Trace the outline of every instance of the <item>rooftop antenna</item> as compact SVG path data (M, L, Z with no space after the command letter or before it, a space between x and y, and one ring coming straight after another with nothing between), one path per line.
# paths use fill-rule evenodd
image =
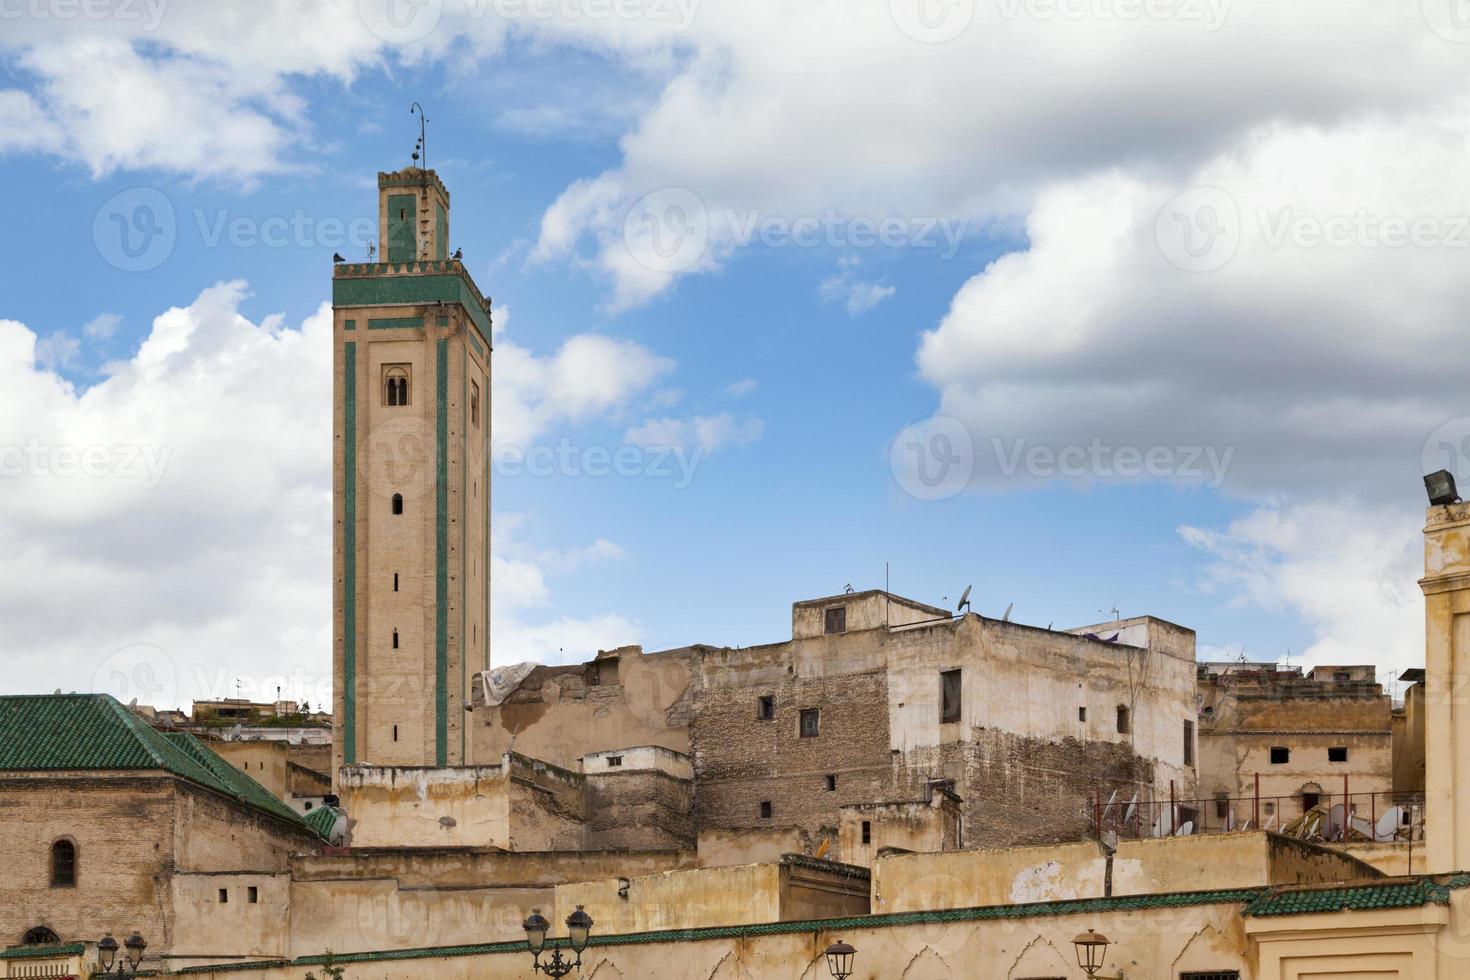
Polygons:
M1119 610L1115 602L1110 610L1099 610L1099 613L1109 612L1113 617L1113 621L1118 621L1119 617Z
M853 594L855 590L850 582L844 586L844 594Z
M412 156L415 165L427 171L426 136L426 126L427 120L421 105L415 101L411 104L410 114L418 113L420 121L420 134Z
M971 608L970 597L972 586L967 584L956 607L956 613L961 613Z

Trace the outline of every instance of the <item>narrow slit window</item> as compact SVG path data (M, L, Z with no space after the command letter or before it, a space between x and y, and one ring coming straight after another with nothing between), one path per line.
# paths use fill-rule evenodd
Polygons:
M394 572L393 577L393 591L398 593L399 589L399 573Z
M942 671L940 675L941 698L940 723L955 723L960 721L962 702L962 673L960 669Z
M1184 765L1189 766L1195 765L1195 741L1194 722L1186 719L1183 723L1183 751Z
M872 832L871 821L865 820L861 822L861 842L864 844L871 844L872 838Z
M392 631L391 645L393 649L399 649L400 644L398 631L396 629Z

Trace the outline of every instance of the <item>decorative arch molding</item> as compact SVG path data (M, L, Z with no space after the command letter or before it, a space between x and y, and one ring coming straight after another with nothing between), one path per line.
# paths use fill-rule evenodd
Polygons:
M932 947L926 946L908 964L899 980L953 980L953 974L948 964Z
M1038 935L1025 947L1013 962L1006 976L1010 980L1022 977L1070 976L1075 969L1075 964L1070 964L1053 943L1042 936Z
M27 930L22 937L21 944L27 946L39 946L60 944L61 940L55 931L44 925L37 925Z
M618 967L610 960L605 957L587 974L589 980L623 980L624 975Z
M1195 932L1185 943L1171 965L1169 975L1174 976L1186 972L1208 972L1226 970L1238 970L1242 978L1248 978L1252 976L1247 963L1235 944L1213 925L1206 924Z

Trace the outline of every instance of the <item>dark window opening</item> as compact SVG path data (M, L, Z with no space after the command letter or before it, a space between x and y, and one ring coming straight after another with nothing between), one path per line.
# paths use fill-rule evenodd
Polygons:
M769 695L757 697L757 720L770 720L774 718L774 697Z
M962 673L960 669L942 671L940 675L941 687L941 695L940 718L941 723L952 723L960 721L962 696Z
M409 376L407 368L402 366L394 366L387 369L385 376L385 404L391 407L407 406L410 402L410 393Z
M227 904L229 900L229 896L228 889L224 888L220 888L218 891L218 902L222 904Z
M1087 721L1087 710L1085 706L1078 708L1078 721L1084 723Z
M1290 749L1286 747L1274 746L1269 749L1269 760L1271 765L1280 765L1289 763L1290 759Z
M1116 713L1116 729L1119 734L1128 734L1130 731L1130 715L1129 708L1124 705L1118 705Z
M392 633L392 649L399 649L400 644L399 641L399 632L395 629Z
M759 811L761 819L770 819L772 816L772 803L769 801L762 801L759 806Z
M394 494L392 497L391 506L393 515L402 515L404 511L403 498L401 494Z
M871 821L865 820L861 822L861 842L864 844L870 844L872 839L872 832Z
M846 629L845 615L846 611L845 605L826 609L824 615L824 633L829 634L837 634L844 633Z
M835 791L837 788L837 776L834 774L829 774L825 776L825 787L826 791Z
M258 890L257 886L249 886L247 889L247 902L251 904L258 904Z
M58 840L51 847L51 886L56 887L74 887L76 883L77 852L75 844L69 840Z
M478 383L472 380L470 383L470 405L471 419L474 426L478 427L480 423L480 393Z
M60 937L52 930L43 926L30 928L22 937L22 945L32 946L43 945L54 945L60 943Z
M1216 794L1216 804L1215 808L1216 812L1216 817L1223 820L1227 818L1229 814L1229 798L1227 793L1221 792Z
M621 767L623 763L623 756L607 756L607 763L608 767Z
M1267 816L1272 816L1275 812L1275 804L1271 801L1263 801L1262 806L1263 814Z
M394 743L398 742L399 738L398 726L395 724L392 730L392 736Z
M800 721L799 734L801 738L818 737L820 727L820 714L819 709L803 709L800 713Z
M1304 813L1318 806L1320 802L1320 794L1313 792L1302 792L1302 807Z
M399 589L399 573L394 572L393 577L393 591L398 593Z
M1179 974L1180 980L1239 980L1240 972L1232 970L1222 971L1203 971L1187 972Z
M1328 762L1348 762L1348 748L1344 746L1342 747L1328 747Z
M1194 722L1186 719L1183 724L1183 733L1184 765L1189 766L1195 765L1195 749Z

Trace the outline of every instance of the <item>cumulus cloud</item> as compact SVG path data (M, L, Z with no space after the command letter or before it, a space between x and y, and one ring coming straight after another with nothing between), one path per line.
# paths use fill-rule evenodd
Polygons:
M756 379L747 377L726 386L724 390L730 396L736 398L743 398L754 392L758 386L758 382Z
M823 281L819 288L819 295L824 303L841 303L850 316L857 316L873 308L896 293L896 287L858 278L848 269Z

